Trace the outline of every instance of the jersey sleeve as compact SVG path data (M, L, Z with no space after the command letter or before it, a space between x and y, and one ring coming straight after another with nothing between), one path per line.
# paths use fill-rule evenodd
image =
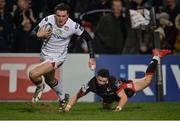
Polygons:
M90 86L88 82L87 84L83 84L81 87L81 92L82 90L83 94L86 94L90 92Z
M115 90L117 94L123 89L123 83L122 85L123 82L119 80L117 80L116 79L115 83L114 87L115 85Z
M116 87L116 91L117 95L121 90L124 90L125 94L126 92L127 97L132 97L135 93L136 92L134 86L133 81L129 80L126 80L123 79L116 81L115 85Z
M94 77L87 83L82 85L77 95L78 97L78 98L83 96L90 92L90 91L94 92L93 91L95 87L94 85L95 79L95 77Z
M40 27L41 27L46 24L48 23L48 16L44 18L40 21L39 26Z
M75 35L78 35L79 36L83 33L84 29L80 24L76 23L75 22L74 31Z
M86 95L88 92L89 94L90 89L88 84L84 84L84 86L83 84L77 94L77 98L79 98Z

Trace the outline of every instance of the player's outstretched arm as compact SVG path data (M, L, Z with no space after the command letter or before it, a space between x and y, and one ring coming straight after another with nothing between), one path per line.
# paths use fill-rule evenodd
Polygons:
M95 58L90 58L88 63L89 67L91 70L95 70L96 68L96 62Z
M66 106L64 110L66 111L64 112L69 112L72 108L77 102L79 98L85 95L86 95L82 90L81 88L78 93L75 95L69 98L71 99L69 100L67 105Z
M84 30L82 34L80 36L84 39L85 39L88 45L90 59L89 60L89 64L88 62L90 69L94 70L96 67L96 62L95 57L93 44L93 40L86 30Z
M116 108L112 111L117 112L121 111L127 102L128 101L128 97L126 95L124 91L124 89L120 90L122 91L117 92L117 94L120 98L120 99L116 107Z
M77 95L73 95L75 96L70 97L70 99L64 110L66 111L64 112L69 112L74 105L76 104L77 100L78 100Z

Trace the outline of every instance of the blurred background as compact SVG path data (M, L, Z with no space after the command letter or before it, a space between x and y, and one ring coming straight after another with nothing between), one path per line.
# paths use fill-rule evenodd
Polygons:
M121 14L118 20L111 20L115 23L104 23L104 16L108 13L114 13L111 8L111 0L50 0L52 1L46 0L0 0L0 53L39 53L41 46L41 42L33 39L28 36L33 27L44 17L48 15L53 14L53 10L55 6L59 3L64 2L70 5L71 9L70 16L73 20L80 23L90 34L94 38L95 42L96 53L105 54L150 54L153 47L153 39L148 29L144 30L132 29L127 26L125 21L127 17L124 9L120 10ZM154 7L155 9L157 26L156 28L159 33L160 31L161 48L167 48L173 50L174 53L180 53L180 16L180 9L179 0L129 0L128 4L123 4L123 8L129 7L129 9L140 10L144 8L149 8ZM73 36L70 44L69 45L69 53L87 53L88 51L87 46L85 41L80 38ZM102 26L107 26L107 29L114 30L110 32L105 29L104 34L102 31ZM106 33L108 35L103 35ZM106 37L101 37L101 35Z

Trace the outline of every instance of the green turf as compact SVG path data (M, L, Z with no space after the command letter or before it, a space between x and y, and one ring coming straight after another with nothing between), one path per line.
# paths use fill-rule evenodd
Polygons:
M137 120L146 120L144 119L153 120L171 120L180 119L180 103L132 103L128 103L122 112L114 112L107 110L103 110L100 103L80 103L76 104L72 111L68 113L58 112L57 110L58 108L56 103L48 103L42 104L44 103L36 104L33 108L30 104L26 103L10 103L0 102L0 120L11 119L17 120L21 119L26 120L30 119L41 120L54 120L52 119L65 120L67 119L72 120L81 120L85 119L90 120L96 120L94 119L101 120L101 119L108 120L132 120L130 119Z

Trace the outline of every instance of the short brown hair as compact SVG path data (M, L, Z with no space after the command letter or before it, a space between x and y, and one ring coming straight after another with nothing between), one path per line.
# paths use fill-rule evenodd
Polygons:
M108 79L109 75L109 70L104 68L103 68L99 70L97 74L99 76L103 77L107 77Z
M63 11L67 11L68 14L70 12L70 8L68 4L64 3L59 3L61 4L56 5L55 9L54 7L54 12L59 11L57 10Z

